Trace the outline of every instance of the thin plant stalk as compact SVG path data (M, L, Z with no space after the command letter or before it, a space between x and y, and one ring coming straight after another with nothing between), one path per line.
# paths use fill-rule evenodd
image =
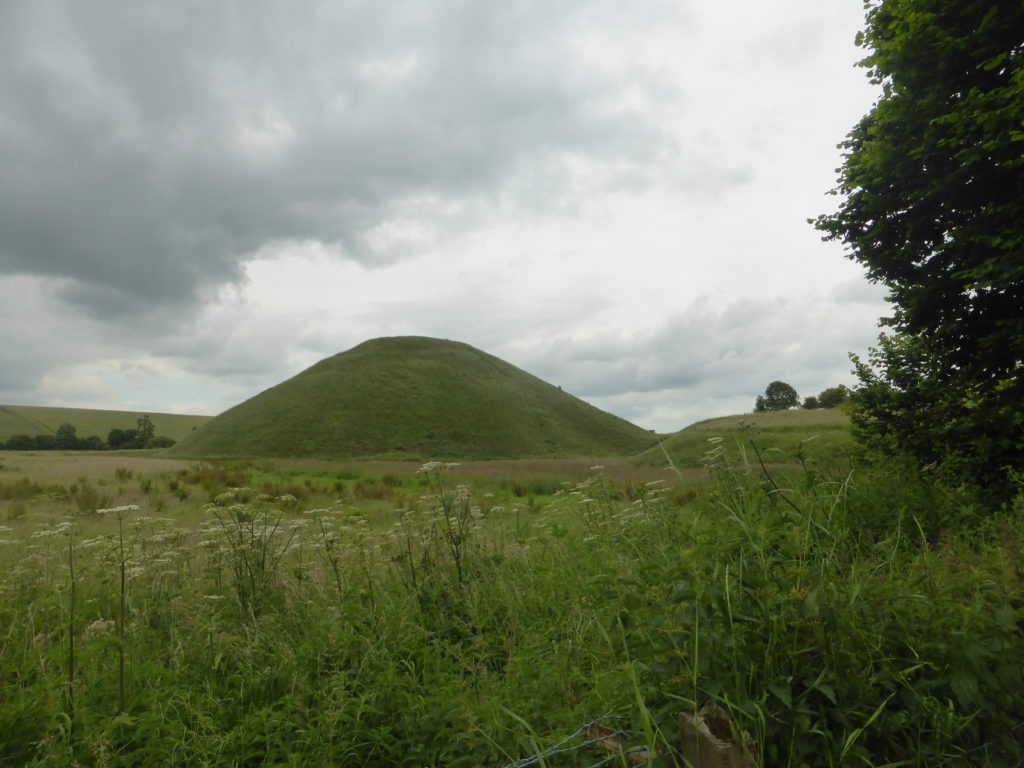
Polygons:
M119 560L120 575L118 621L117 625L118 639L118 712L126 712L125 697L125 625L126 603L126 562L123 531L123 512L118 512Z
M74 689L76 668L75 629L76 601L76 576L74 566L74 549L73 530L69 530L68 535L69 595L68 643L67 672L68 676L67 695L67 714L69 722L69 734L73 734L75 718L75 706Z

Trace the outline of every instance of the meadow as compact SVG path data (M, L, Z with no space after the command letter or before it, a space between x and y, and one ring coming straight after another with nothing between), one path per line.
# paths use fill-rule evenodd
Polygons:
M5 440L17 434L54 434L61 424L69 423L75 426L79 437L95 435L105 439L111 429L134 429L138 419L144 415L149 415L157 433L178 441L212 418L207 416L56 407L13 405L0 405L0 440Z
M437 464L287 460L216 463L167 459L153 454L0 454L0 765L65 766L627 766L629 757L582 747L581 725L600 719L663 765L679 764L679 716L715 702L750 740L757 762L769 766L1018 765L1024 740L1022 545L1024 500L993 513L897 464L823 454L796 464L760 459L708 428L700 467L681 469L616 459Z
M638 463L662 467L669 459L676 467L699 467L704 464L710 438L719 439L725 448L742 460L749 453L751 459L756 459L759 451L767 461L775 463L799 463L808 459L832 462L842 459L856 450L850 430L849 417L842 408L771 411L713 418L697 422L664 438L660 444L646 450L637 457Z

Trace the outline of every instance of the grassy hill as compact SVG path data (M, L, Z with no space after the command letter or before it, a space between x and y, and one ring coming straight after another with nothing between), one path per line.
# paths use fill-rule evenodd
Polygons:
M820 459L831 458L852 447L853 441L849 428L849 417L840 409L821 409L817 410L792 410L745 414L707 419L691 425L663 439L663 447L656 446L641 453L637 458L637 463L657 465L666 463L665 450L677 467L699 466L704 463L707 452L719 446L735 455L745 450L753 460L752 440L767 461L778 462L796 461L800 450L807 456Z
M633 455L651 445L655 436L635 425L602 411L497 358L463 343L420 337L396 337L370 340L348 351L323 360L298 375L229 410L199 428L171 450L171 455L203 457L291 457L296 456L482 459L569 456Z
M209 416L54 407L9 405L0 405L0 439L6 439L15 434L54 434L61 424L68 423L74 426L79 437L95 435L105 439L112 429L135 429L139 416L148 415L154 424L156 434L179 440L190 433L193 429L210 420Z

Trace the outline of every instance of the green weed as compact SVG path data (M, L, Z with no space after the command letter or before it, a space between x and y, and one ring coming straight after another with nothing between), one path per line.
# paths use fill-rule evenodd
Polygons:
M1024 681L1020 672L1024 535L1024 504L985 514L962 498L892 465L833 468L811 462L797 471L778 471L759 446L745 446L742 460L710 443L708 481L680 504L678 488L662 481L615 483L603 473L525 500L499 479L476 488L437 464L391 487L362 474L348 479L396 489L395 502L324 497L299 474L286 479L309 492L302 504L260 493L251 468L202 468L175 477L181 489L208 480L225 494L253 489L244 504L236 497L204 514L198 504L157 517L151 508L77 517L73 539L37 500L0 545L0 765L409 765L505 765L534 754L550 765L595 765L602 753L553 749L589 721L612 714L653 754L679 758L679 715L716 703L751 741L763 765L1014 765L1024 745Z

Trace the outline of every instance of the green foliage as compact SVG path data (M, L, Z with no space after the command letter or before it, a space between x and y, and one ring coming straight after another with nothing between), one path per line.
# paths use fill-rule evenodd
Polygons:
M818 398L814 396L808 396L803 400L802 408L806 410L811 410L819 408L820 406Z
M107 443L109 448L113 450L143 448L144 444L137 429L120 429L116 428L109 431Z
M766 388L764 395L757 397L754 412L786 410L786 409L798 407L800 403L799 397L795 389L790 385L781 381L773 381Z
M1024 169L1024 59L1020 30L1024 28L1024 6L1016 0L947 3L939 0L888 0L871 4L860 43L870 53L863 62L883 96L843 143L846 153L836 192L844 198L836 214L818 217L816 225L829 239L846 243L850 257L866 267L869 278L888 287L894 311L884 322L895 330L871 355L870 368L858 365L862 386L871 391L857 401L859 430L873 441L911 452L923 466L937 461L949 475L982 488L996 501L1007 501L1013 490L1006 469L1024 467L1024 424L1019 413L1024 394L1024 189L1020 182Z
M62 423L56 430L54 442L54 447L59 450L74 450L78 448L78 439L76 429L74 426L68 423Z
M665 754L675 745L677 714L714 701L755 738L764 765L1015 765L1024 746L1024 692L1020 554L1024 545L1024 496L998 519L973 513L968 501L897 462L834 472L821 464L781 475L734 463L720 447L710 454L708 491L688 506L676 506L658 482L636 489L629 499L602 475L561 491L546 506L508 506L448 479L436 464L426 470L428 494L412 506L368 516L342 503L295 514L273 500L229 504L195 526L124 506L100 515L24 527L23 537L0 547L0 625L6 628L0 662L5 704L0 709L0 760L12 765L151 765L456 766L507 765L559 743L586 721L611 712ZM252 468L204 466L177 476L178 480L252 481ZM600 753L559 756L557 764L595 765ZM767 417L837 417L836 413L781 412Z
M34 498L45 493L47 489L39 483L30 480L26 478L19 478L18 480L7 482L0 482L0 500L10 501L15 500L25 500Z
M155 432L155 427L151 419L148 415L142 415L137 420L137 428L136 432L138 442L144 447L149 447L149 442L154 438Z
M105 446L101 438L95 435L91 435L91 436L79 438L76 444L76 449L94 451L102 450Z
M129 434L128 431L121 428L113 428L108 432L107 443L108 447L115 450L124 447L128 447L134 440L134 436Z
M844 384L839 386L828 388L822 391L818 396L819 407L826 408L835 408L849 401L851 392Z
M861 383L855 394L851 418L855 435L866 445L890 455L906 454L915 457L919 463L957 482L964 482L974 487L982 498L996 505L1011 498L1019 488L1012 470L1024 463L1024 414L1013 383L1005 382L999 387L966 390L950 387L925 341L907 334L881 335L878 347L870 351L867 363L853 355L856 372Z
M348 351L322 361L290 379L221 414L170 449L171 456L218 458L286 457L493 458L630 455L647 447L655 440L649 432L598 409L497 358L461 343L418 337L398 337L370 340Z
M1011 551L998 543L1021 535L1019 516L997 528L963 510L961 500L914 475L884 469L843 476L817 472L777 477L764 473L752 476L729 462L714 463L715 501L729 510L724 519L691 517L677 548L657 571L644 571L648 585L663 585L650 612L633 611L622 643L648 662L653 678L648 704L665 718L675 708L696 706L708 699L721 702L741 725L757 735L767 765L913 764L918 765L1013 765L1021 737L1013 734L1021 720L1024 682L1013 657L1021 641L1013 625L1020 610L1011 590L989 591L993 579L1018 578ZM892 508L896 493L904 506Z
M83 514L95 513L99 509L109 507L111 503L110 496L100 491L90 483L88 479L83 477L70 487L69 493L79 512Z
M9 450L70 450L97 451L105 449L166 448L174 445L175 439L160 435L150 437L144 441L139 430L114 428L110 430L106 444L99 436L78 437L76 427L69 423L61 423L54 434L44 433L32 436L22 434L14 435L5 442L0 442L0 447ZM151 421L146 424L147 416L139 421L150 435L154 427Z
M32 436L25 434L16 434L8 438L5 444L6 450L14 450L23 451L32 450L35 444Z

